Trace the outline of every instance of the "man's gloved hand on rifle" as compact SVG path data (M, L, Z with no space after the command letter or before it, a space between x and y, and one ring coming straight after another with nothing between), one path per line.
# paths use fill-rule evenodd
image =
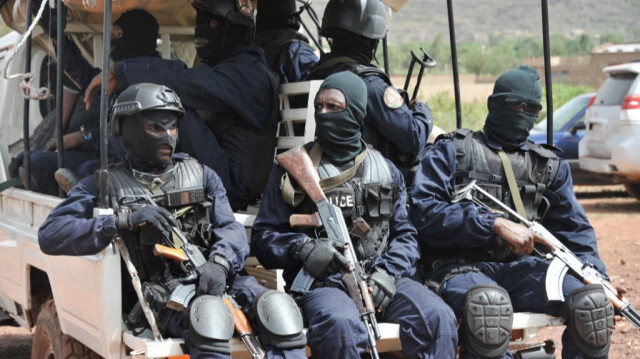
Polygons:
M133 230L141 226L149 224L159 230L162 234L168 238L170 238L171 228L178 225L178 223L174 216L167 210L164 208L147 205L125 216L127 218L118 217L117 225L118 229L126 229Z
M392 300L396 292L396 281L395 277L391 275L383 268L377 267L369 278L368 285L371 289L374 306L380 311L384 310Z
M342 269L349 270L353 270L345 256L341 253L345 251L346 243L342 243L326 238L308 238L303 241L298 250L297 259L303 262L304 269L315 278L325 278L339 272Z
M197 288L197 294L200 295L209 294L207 295L222 296L225 292L227 279L230 269L230 263L220 256L214 255L203 265L197 268L197 271L199 275L199 282Z

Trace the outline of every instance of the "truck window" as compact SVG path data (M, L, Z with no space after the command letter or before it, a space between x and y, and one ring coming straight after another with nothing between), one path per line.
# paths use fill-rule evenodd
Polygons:
M598 91L594 105L611 106L621 105L624 98L627 94L637 75L636 73L620 73L616 74L611 74L609 78L607 78Z

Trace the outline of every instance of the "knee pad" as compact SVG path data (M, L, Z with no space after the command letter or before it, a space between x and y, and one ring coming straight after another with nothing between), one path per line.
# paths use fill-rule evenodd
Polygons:
M189 309L188 314L189 326L188 345L195 347L203 351L209 351L226 354L232 353L229 341L232 337L234 332L234 320L231 311L219 296L203 295L194 299Z
M564 310L567 315L569 336L574 343L575 348L579 353L588 358L594 358L606 356L609 350L614 323L614 307L607 297L601 285L597 284L589 284L575 290L570 294L564 306Z
M513 310L509 295L503 288L495 285L486 284L475 286L470 289L466 296L462 320L463 330L469 352L478 356L491 358L500 357L506 353L511 336L511 331L513 319Z
M287 349L304 347L306 344L306 337L303 331L303 319L299 308L293 299L286 293L273 290L267 290L254 299L253 306L257 325L260 331L259 338L263 345L269 344L280 349Z

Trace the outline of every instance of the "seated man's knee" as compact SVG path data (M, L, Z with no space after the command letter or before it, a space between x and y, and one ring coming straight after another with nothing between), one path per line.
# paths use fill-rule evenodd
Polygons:
M256 297L253 304L253 308L257 325L260 332L259 336L260 340L264 345L268 344L279 349L285 349L300 348L306 346L306 337L303 331L303 319L300 310L294 300L286 293L273 290L268 290Z
M187 319L189 323L189 333L187 338L185 338L188 347L193 347L197 349L201 352L213 352L225 354L230 354L231 352L229 341L232 337L234 332L234 320L230 309L219 297L208 295L205 295L195 298L190 306Z
M563 309L566 314L566 318L568 322L567 329L577 351L587 358L596 358L606 356L609 350L614 323L614 307L607 297L601 285L597 284L591 284L575 290L569 295Z
M513 310L509 295L503 288L490 284L476 285L469 290L466 296L464 311L461 321L463 335L469 352L475 355L483 357L501 357L506 353L511 335L511 331L513 319Z

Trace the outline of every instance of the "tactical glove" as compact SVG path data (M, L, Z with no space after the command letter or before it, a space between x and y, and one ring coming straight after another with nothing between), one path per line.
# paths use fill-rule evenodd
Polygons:
M392 300L396 292L395 278L382 268L377 267L370 277L369 276L368 284L373 290L372 297L374 305L377 309L384 310Z
M346 258L342 253L345 249L345 243L331 240L327 238L321 238L317 239L307 238L304 241L299 250L298 259L303 262L304 269L315 278L325 278L339 272L342 269L348 269L350 265Z
M199 275L199 282L197 288L197 294L200 295L209 294L207 295L221 296L224 294L226 287L226 283L229 270L228 268L221 264L209 261L196 269Z
M127 215L126 222L127 225L130 230L148 224L154 227L167 236L171 233L171 228L178 225L177 221L169 211L164 208L147 205Z

